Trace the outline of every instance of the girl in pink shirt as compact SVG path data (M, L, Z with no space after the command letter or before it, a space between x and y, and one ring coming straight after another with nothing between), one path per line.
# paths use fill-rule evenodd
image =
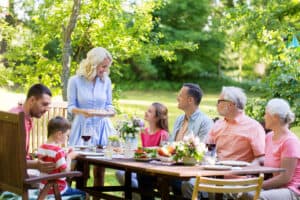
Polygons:
M167 141L168 139L168 112L167 107L160 103L155 102L150 105L148 109L145 113L144 119L148 122L148 128L145 128L145 130L141 132L141 136L142 146L144 147L148 147L159 146L163 141ZM117 171L116 174L117 180L118 180L120 184L124 185L125 181L125 176L124 171ZM136 175L136 173L133 173L131 178L132 180L132 187L136 188L138 187L138 183ZM138 198L140 197L135 197L134 193L133 198L133 199Z
M162 143L160 142L168 140L168 111L166 107L163 104L155 102L156 103L152 103L152 104L145 113L144 119L148 122L149 126L149 127L144 130L141 134L141 136L142 146L145 147L158 146Z
M300 192L299 188L300 182L300 142L296 135L289 130L289 124L293 122L294 118L294 113L290 110L290 106L285 100L276 98L269 101L266 107L265 116L264 115L266 128L273 130L266 136L266 146L265 151L264 166L285 168L285 172L275 173L272 178L268 179L263 182L263 189L260 195L260 199L265 200L300 200Z

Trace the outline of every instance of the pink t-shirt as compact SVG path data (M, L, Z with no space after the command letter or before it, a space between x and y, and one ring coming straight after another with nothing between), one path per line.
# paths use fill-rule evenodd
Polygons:
M29 159L30 157L28 153L29 153L29 146L30 136L30 132L33 126L33 122L32 118L28 115L24 113L25 117L24 121L25 123L26 139L26 151L27 157L25 158ZM13 113L17 113L24 112L24 110L23 106L20 105L16 107L9 110L9 112Z
M280 167L281 161L284 158L297 158L298 162L295 171L291 180L285 187L286 187L292 190L299 195L300 195L300 189L299 191L298 187L300 184L300 144L299 140L295 134L291 132L289 132L285 137L278 139L280 140L273 141L272 138L274 134L275 133L271 132L266 136L266 141L265 158L264 165L270 167Z
M208 144L216 144L217 155L219 160L232 160L252 162L255 158L264 155L265 143L265 133L263 128L258 122L251 118L247 116L242 112L234 119L235 120L230 122L225 119L218 120L213 126L211 130L208 135L206 142Z
M169 136L167 131L161 129L155 133L153 134L149 134L149 131L147 127L144 132L141 133L141 136L142 146L145 147L159 146L160 144L161 138L165 139L167 140Z
M58 173L63 172L63 170L67 168L66 157L64 150L60 147L52 144L44 144L40 146L38 150L38 158L43 161L46 162L51 162L56 164L56 168L49 174L54 174ZM56 180L57 183L60 191L62 193L66 191L67 187L67 183L65 178L61 178ZM42 181L41 187L42 189L47 182L48 181ZM53 194L53 190L50 190L48 194Z

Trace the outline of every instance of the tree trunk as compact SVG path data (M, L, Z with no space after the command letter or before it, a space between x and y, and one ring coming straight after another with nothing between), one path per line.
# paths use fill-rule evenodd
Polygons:
M71 41L71 36L74 29L76 25L77 19L79 15L81 4L81 0L74 0L72 11L67 27L63 27L63 43L62 62L62 71L61 78L62 88L62 92L63 100L67 100L67 88L68 80L70 75L71 59L72 52Z
M243 61L243 57L241 56L243 56L241 51L239 48L239 56L238 65L239 71L238 75L239 73L238 78L239 82L243 81L242 80L242 73Z
M5 21L10 25L8 26L15 26L16 24L16 16L14 6L15 5L14 0L9 0L7 3L8 10L6 12L6 10L2 13L6 13L5 17ZM7 42L6 38L3 38L0 42L0 55L6 53L8 45ZM6 58L1 58L0 61L5 67L8 67L8 62Z

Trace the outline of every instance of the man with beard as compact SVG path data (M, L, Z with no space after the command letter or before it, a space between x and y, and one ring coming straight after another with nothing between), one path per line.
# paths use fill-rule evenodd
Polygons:
M55 164L53 163L44 162L39 160L31 160L29 154L29 150L30 132L33 126L33 119L31 118L40 118L49 110L49 106L51 102L51 100L52 94L49 88L42 84L34 84L29 90L25 101L24 104L23 104L11 109L10 112L15 113L24 112L24 117L26 136L26 140L27 168L34 169L38 169L39 171L47 173L55 169Z

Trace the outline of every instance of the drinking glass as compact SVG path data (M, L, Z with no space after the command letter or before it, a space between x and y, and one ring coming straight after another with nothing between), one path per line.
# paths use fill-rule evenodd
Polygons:
M183 141L189 141L194 139L195 137L193 130L191 130L189 129L186 133L183 138Z
M162 135L161 138L160 142L160 146L167 146L169 143L168 137L166 135Z
M104 158L110 160L112 159L113 149L113 147L111 141L108 141L107 145L104 150Z

